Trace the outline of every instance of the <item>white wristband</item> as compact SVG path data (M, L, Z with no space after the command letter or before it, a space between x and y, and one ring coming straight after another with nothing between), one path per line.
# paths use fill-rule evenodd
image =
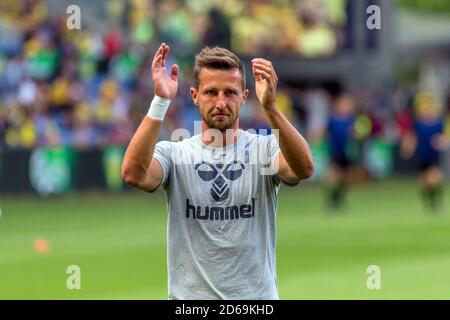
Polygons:
M149 110L147 114L148 117L158 120L163 120L168 108L171 101L171 100L160 97L156 95L155 95L151 103Z

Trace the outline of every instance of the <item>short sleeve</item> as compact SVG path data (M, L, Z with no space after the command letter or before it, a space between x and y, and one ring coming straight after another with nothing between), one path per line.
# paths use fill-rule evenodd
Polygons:
M278 143L274 134L270 134L270 135L264 137L265 144L264 146L266 150L266 155L270 165L270 168L266 168L270 171L268 171L273 178L275 183L278 184L282 181L281 180L277 174L278 167L277 166L276 159L279 154L281 151L279 147Z
M282 182L286 185L289 186L296 186L299 184L297 183L293 184L285 182L277 175L278 169L276 161L277 156L281 153L281 149L280 148L277 140L274 134L270 134L272 135L267 136L267 153L270 160L270 164L272 169L273 169L273 177L276 183L278 184Z
M270 163L272 168L276 168L276 164L275 162L276 158L281 151L279 147L278 143L274 134L272 134L267 136L267 153L269 160L270 158Z
M162 167L163 173L163 178L161 184L165 188L167 187L171 171L172 161L171 157L172 151L172 143L167 141L161 141L156 144L153 156L153 158L158 160L160 163Z

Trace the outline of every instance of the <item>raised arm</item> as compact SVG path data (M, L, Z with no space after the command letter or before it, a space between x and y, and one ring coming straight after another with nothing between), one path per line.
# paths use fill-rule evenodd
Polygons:
M314 167L313 158L308 144L304 138L286 118L279 109L275 102L278 78L270 61L260 58L252 59L252 71L256 81L255 86L257 96L270 122L272 128L278 130L279 136L279 145L282 153L277 157L278 165L278 175L284 182L296 184L301 180L311 177L314 171Z
M153 158L154 149L158 138L162 122L163 114L161 117L158 109L153 109L145 116L130 142L124 156L121 173L122 179L128 184L148 192L154 191L159 185L163 177L163 173L161 165L158 161ZM154 56L151 68L155 96L170 100L174 98L176 94L178 86L178 65L173 65L170 71L170 76L167 75L166 68L166 61L169 51L169 46L164 43L159 48ZM154 108L153 103L151 109Z

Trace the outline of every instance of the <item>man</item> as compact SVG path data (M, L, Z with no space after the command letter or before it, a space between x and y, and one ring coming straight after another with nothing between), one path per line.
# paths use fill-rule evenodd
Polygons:
M205 48L197 55L194 70L195 86L190 89L190 93L201 114L202 133L179 142L162 141L156 144L164 113L177 91L178 65L171 66L169 77L166 73L166 61L170 47L163 43L156 53L152 65L152 75L155 97L149 111L131 141L125 155L122 168L122 177L129 184L152 193L162 184L167 194L168 202L168 253L169 299L278 299L275 256L275 218L277 203L277 194L281 181L294 185L313 174L313 160L307 143L281 113L275 104L277 77L270 61L259 58L252 61L252 70L256 80L256 94L272 126L279 131L279 147L274 135L262 136L249 133L239 129L239 112L249 93L245 86L245 72L243 64L236 55L223 48ZM260 158L260 154L265 155L272 163L254 161ZM278 165L278 173L272 173L267 167L268 163L272 167Z
M416 157L419 174L419 182L422 192L422 197L425 208L430 208L433 212L437 212L442 207L443 197L443 185L444 175L440 167L440 160L442 152L448 143L444 133L444 123L439 102L432 94L423 92L417 95L414 100L414 104L416 116L412 130L406 134L402 142L401 151L404 158Z
M348 184L349 170L353 164L349 152L349 147L353 140L355 118L356 118L353 98L348 94L341 94L336 100L331 113L328 126L328 136L331 164L326 177L328 192L328 206L334 210L340 209L344 203Z

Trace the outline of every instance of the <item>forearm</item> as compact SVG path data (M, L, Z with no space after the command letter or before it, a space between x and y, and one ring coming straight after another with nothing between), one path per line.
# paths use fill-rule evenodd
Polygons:
M146 116L141 123L129 144L124 157L122 167L122 178L128 183L133 184L144 179L153 157L154 150L156 145L160 130L162 121L153 119Z
M278 142L284 158L291 169L299 179L309 178L312 174L314 169L313 158L308 143L283 114L278 107L268 109L264 109L271 125L272 129L278 130Z

